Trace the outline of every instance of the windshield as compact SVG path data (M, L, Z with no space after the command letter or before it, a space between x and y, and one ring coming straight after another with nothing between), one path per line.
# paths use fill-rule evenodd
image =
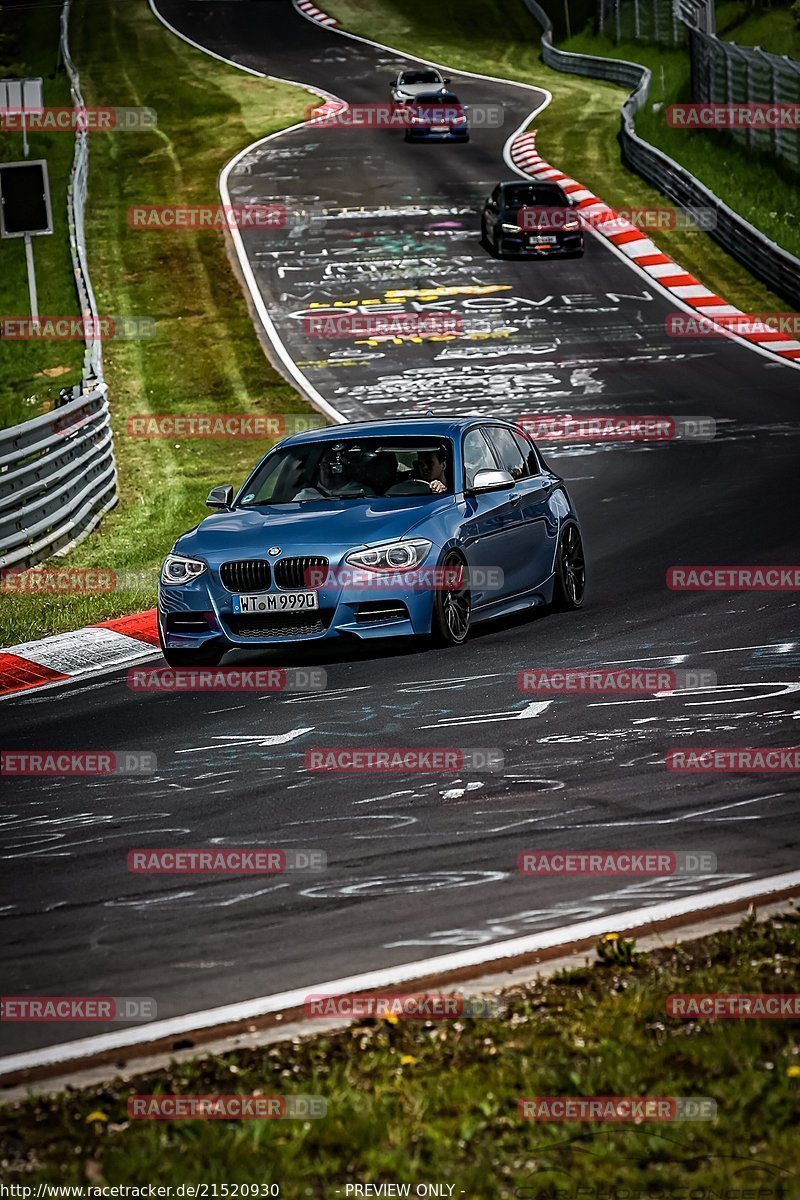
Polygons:
M367 437L304 442L277 449L267 457L248 482L239 504L246 507L269 504L353 500L386 496L430 496L452 491L452 445L449 440L426 437Z
M566 195L557 185L528 185L522 184L504 188L502 204L506 208L518 209L524 206L545 206L561 207L568 206L568 200Z
M401 77L401 84L412 85L434 83L441 83L441 77L437 71L427 70L429 71L412 71L404 72Z

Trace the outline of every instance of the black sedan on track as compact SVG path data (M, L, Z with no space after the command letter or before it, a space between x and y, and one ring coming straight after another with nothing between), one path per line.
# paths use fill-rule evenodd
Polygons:
M573 203L559 185L552 183L527 183L521 180L498 183L484 204L481 219L481 231L483 240L498 257L504 254L534 256L581 256L584 252L583 225Z

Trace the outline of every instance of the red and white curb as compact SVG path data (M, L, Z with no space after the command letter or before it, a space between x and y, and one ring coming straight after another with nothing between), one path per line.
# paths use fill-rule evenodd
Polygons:
M155 608L141 613L116 618L88 627L0 650L0 699L18 693L62 683L155 656L156 651L160 654Z
M296 7L300 9L305 15L323 25L330 27L335 27L338 23L335 18L329 16L324 13L308 0L296 0Z
M517 136L511 146L511 160L517 167L536 180L554 182L576 201L578 211L584 213L591 221L590 227L675 298L696 311L698 317L707 320L740 316L746 320L748 315L715 294L668 256L661 252L651 238L629 222L620 218L614 211L583 185L552 166L539 155L535 146L536 129ZM787 338L779 332L765 329L755 332L737 332L726 325L718 325L720 332L788 360L800 359L800 342Z

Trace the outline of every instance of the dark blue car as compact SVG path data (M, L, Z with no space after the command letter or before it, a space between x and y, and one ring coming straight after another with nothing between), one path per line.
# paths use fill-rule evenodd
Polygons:
M426 634L445 646L464 642L471 624L520 610L552 604L579 609L584 599L585 569L580 526L562 479L548 468L533 443L514 425L495 419L410 418L341 425L286 437L261 460L236 496L230 484L212 489L207 505L219 510L177 540L161 571L158 604L159 632L165 657L170 665L216 665L227 650L350 637L363 639Z

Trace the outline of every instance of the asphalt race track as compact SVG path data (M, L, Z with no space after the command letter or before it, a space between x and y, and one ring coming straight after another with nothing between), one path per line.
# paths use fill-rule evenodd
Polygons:
M301 127L247 149L227 177L232 203L279 202L310 219L242 236L256 282L285 347L312 387L347 419L408 413L600 413L714 417L714 440L572 446L548 454L566 478L582 518L589 568L588 604L580 613L544 614L482 627L457 651L374 645L261 656L262 663L325 668L328 688L322 692L161 696L131 692L123 671L3 703L4 742L16 748L153 750L159 765L155 776L8 781L3 841L6 992L154 996L162 1018L509 938L789 869L796 865L798 791L793 775L688 775L665 770L665 754L677 746L789 746L796 742L800 662L795 593L669 591L664 574L674 564L794 563L800 505L798 371L725 338L678 341L665 333L665 317L676 308L656 287L592 237L583 260L497 262L480 243L478 205L495 181L514 174L503 160L504 143L546 97L529 88L451 75L462 100L503 105L502 129L475 128L469 145L407 146L401 134ZM348 101L388 100L388 79L406 60L310 23L285 2L160 2L161 15L188 38L258 71L313 85ZM458 313L475 335L449 342L353 344L309 337L302 316L357 297L390 302L397 291L427 311ZM125 865L129 848L177 844L324 849L329 859L325 874L239 877L133 876ZM515 865L520 850L705 849L717 857L716 874L640 880L520 876ZM717 685L671 695L542 697L522 694L516 684L520 669L599 664L676 667L715 671ZM505 754L505 771L457 775L312 774L303 769L306 749L334 747L495 747ZM0 1032L3 1054L82 1036L82 1027L31 1023Z

